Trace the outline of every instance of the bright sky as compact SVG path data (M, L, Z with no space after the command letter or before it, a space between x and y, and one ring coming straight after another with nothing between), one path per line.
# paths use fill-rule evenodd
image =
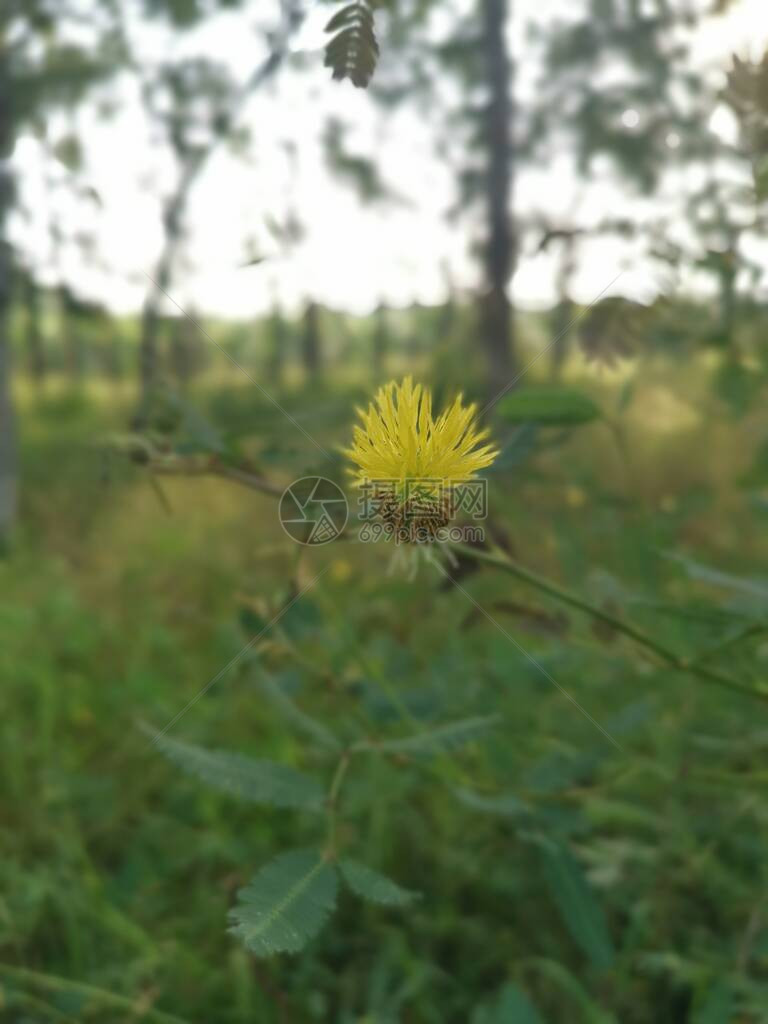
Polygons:
M453 173L436 153L429 123L412 108L384 114L364 91L332 82L322 63L323 26L329 11L323 6L314 10L293 46L306 57L303 69L281 71L275 84L252 99L241 119L253 131L253 158L243 161L221 150L212 159L193 190L187 222L192 229L170 292L187 309L246 318L268 309L276 299L291 309L310 297L337 308L364 313L383 300L393 305L439 302L445 296L446 274L460 287L474 287L478 271L468 252L479 226L469 215L449 224L444 215L455 199ZM125 82L118 114L106 123L92 110L80 113L78 124L88 145L84 178L98 190L102 205L69 199L67 187L50 188L50 175L62 180L67 172L42 158L36 141L21 140L14 155L29 216L14 225L14 237L51 283L63 277L80 293L122 311L139 309L162 242L159 199L173 184L173 166L162 149L152 142L134 90ZM551 166L523 172L518 183L516 209L595 217L646 208L611 183L578 181L565 154ZM633 244L603 241L583 245L575 290L578 301L589 302L623 269L624 273L611 291L649 300L663 282ZM385 181L409 202L365 207L347 187L332 180L324 166L318 138L327 116L335 114L351 125L347 143L352 151L376 157ZM768 43L767 0L739 0L727 15L701 29L696 40L695 63L703 68L724 67L733 52L758 57ZM200 53L225 60L242 82L260 59L258 35L244 30L243 13L221 15L204 31L174 41L172 53ZM526 306L552 301L554 254L523 259L514 283L515 298ZM521 54L526 26L568 9L568 0L517 0L512 46ZM49 225L54 209L70 237L79 231L93 233L101 263L85 261L77 245L50 246ZM269 217L281 221L294 208L308 233L286 256L268 229ZM143 52L156 59L169 55L167 34L135 23L132 28ZM249 239L269 258L258 266L242 268ZM724 111L718 111L714 123L723 134L734 130ZM52 122L52 135L67 133L69 120L63 116ZM297 158L292 162L283 144L290 139L297 145ZM525 67L520 66L519 89L526 89ZM656 213L665 199L654 199Z

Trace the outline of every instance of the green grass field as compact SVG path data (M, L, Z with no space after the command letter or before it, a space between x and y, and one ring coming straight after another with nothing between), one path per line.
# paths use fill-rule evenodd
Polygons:
M768 1021L768 925L765 908L768 751L768 506L760 482L744 485L768 425L764 406L737 418L711 391L708 363L682 376L660 359L639 368L635 387L593 376L583 382L610 419L567 430L543 427L527 455L519 444L489 479L492 522L516 560L636 626L682 656L729 674L764 697L752 699L668 666L616 632L492 567L460 566L462 592L426 568L412 581L388 570L389 550L342 540L312 552L291 544L280 528L274 499L217 478L164 476L154 487L145 469L109 451L109 436L124 430L130 399L104 391L22 393L23 523L14 551L0 565L1 786L0 1020L20 1024L53 1021L263 1022L547 1024L757 1024ZM311 731L318 722L345 746L367 737L373 749L354 755L336 808L335 839L344 852L421 896L404 908L366 904L345 890L322 932L298 955L256 959L225 931L237 890L279 853L323 841L324 822L313 812L250 805L198 783L158 753L140 723L162 729L324 567L323 578L174 724L168 737L293 765L329 787L337 758ZM344 479L336 446L345 443L364 384L313 395L294 390L280 400L334 454L329 464L251 388L231 381L196 394L194 403L280 484L311 471ZM442 723L493 715L494 725L453 750L385 752L375 742L404 738Z

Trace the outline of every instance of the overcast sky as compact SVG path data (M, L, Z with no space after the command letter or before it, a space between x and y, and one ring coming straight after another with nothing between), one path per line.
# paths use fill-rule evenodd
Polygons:
M322 64L323 27L329 9L316 7L292 46L309 57L304 69L281 71L274 86L254 97L242 114L254 137L253 160L242 161L223 151L215 154L194 188L189 211L190 237L172 287L173 297L186 308L228 316L251 316L269 308L277 300L291 309L310 297L336 308L365 313L382 300L394 305L437 302L444 298L447 274L458 287L472 288L478 271L468 252L478 226L469 216L447 224L445 213L455 199L453 174L435 152L429 121L412 108L385 115L364 91L333 82ZM63 277L81 293L121 311L138 310L161 245L159 199L173 184L173 165L162 148L152 143L134 87L127 81L119 88L120 112L106 123L93 109L79 113L78 127L88 146L83 179L97 188L102 205L71 199L65 183L51 189L50 178L64 179L66 172L43 158L37 141L21 139L14 156L29 217L14 222L14 238L51 283ZM522 212L546 211L554 216L578 209L580 218L614 214L633 202L624 190L603 180L588 187L574 175L567 153L551 165L521 174L515 204ZM575 291L578 301L591 302L622 269L623 275L609 291L649 300L662 283L658 273L632 245L602 240L582 247ZM365 207L347 187L332 180L324 166L318 139L327 116L336 113L351 125L348 146L362 155L375 155L385 180L409 202ZM759 56L768 42L767 0L739 0L727 16L703 27L696 37L695 63L702 68L725 67L732 53ZM199 53L224 60L242 81L259 60L259 40L240 12L222 15L200 32L172 40L172 53ZM513 285L516 300L532 307L552 301L553 256L523 260ZM516 0L516 23L511 29L513 47L521 54L524 29L533 20L544 23L564 8L564 0ZM54 254L47 227L54 216L70 236L79 230L93 234L103 266L88 265L76 245L65 244ZM270 217L282 220L293 207L308 231L303 242L285 255L267 227ZM132 21L130 29L146 58L168 57L169 34ZM249 239L269 258L255 267L242 268ZM713 111L715 128L725 134L734 131L725 111ZM65 116L51 121L51 135L67 133L70 123ZM296 143L295 161L285 150L286 138ZM523 73L518 88L527 88Z

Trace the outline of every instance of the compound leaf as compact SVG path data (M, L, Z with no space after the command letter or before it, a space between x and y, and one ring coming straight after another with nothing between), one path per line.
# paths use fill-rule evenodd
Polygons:
M405 906L419 898L419 894L402 888L392 881L374 870L353 860L345 859L339 862L339 868L344 879L352 891L361 898L370 902L391 906Z
M400 738L372 741L363 741L357 745L358 749L369 749L381 752L411 755L432 755L451 750L471 741L480 734L486 731L499 721L499 715L490 715L464 719L442 725L427 731Z
M341 744L335 735L324 725L301 710L287 694L279 681L266 675L262 682L263 688L272 702L280 709L285 716L296 728L312 738L323 747L333 750L340 750Z
M152 740L157 749L188 774L215 788L257 803L293 808L320 808L324 797L323 789L317 781L288 766L264 760L257 760L237 753L208 749L158 735Z
M325 55L325 65L331 68L334 79L341 80L347 78L357 87L364 88L369 84L377 63L379 52L378 42L376 38L372 5L368 0L356 0L338 10L326 25L326 32L335 33L326 46Z
M238 892L238 904L230 911L231 933L239 937L250 951L258 956L267 956L281 952L295 953L301 950L320 930L335 906L338 884L335 868L316 850L299 849L282 854L261 869L246 887Z

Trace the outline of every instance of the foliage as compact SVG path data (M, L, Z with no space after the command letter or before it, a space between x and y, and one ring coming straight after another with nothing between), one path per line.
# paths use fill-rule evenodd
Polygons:
M767 605L768 452L766 314L747 244L763 227L766 62L736 62L723 96L739 118L739 141L722 146L704 126L716 87L692 88L675 43L686 36L683 3L589 0L536 41L550 79L517 114L517 160L542 160L565 139L585 169L608 156L624 181L648 190L672 167L707 163L714 178L689 204L691 236L681 245L656 226L609 218L596 225L534 225L578 267L570 237L642 230L658 265L709 275L711 302L675 289L646 305L613 296L576 309L565 273L557 309L517 317L526 376L484 414L501 454L487 470L491 502L484 543L460 546L406 580L384 547L342 539L318 551L290 546L274 505L289 480L318 473L342 480L340 449L384 364L432 385L440 405L480 389L476 308L456 293L438 307L380 308L372 319L308 305L306 318L279 310L254 324L207 321L208 355L192 360L182 319L157 316L160 374L141 430L127 430L139 325L24 272L7 336L19 354L40 326L50 345L49 380L16 379L22 417L23 517L17 548L0 562L1 772L0 1020L81 1022L438 1022L760 1024L768 1018L768 931L764 918ZM394 54L371 87L381 98L431 102L451 73L462 86L443 90L459 121L442 122L467 203L487 198L483 128L489 95L477 4L463 20L429 0L380 7L362 2L336 7L326 61L335 76L365 87L376 68L380 32ZM41 111L123 66L122 35L106 31L102 47L83 50L57 37L54 4L12 5L23 29L7 152L21 123L39 131ZM144 95L186 173L231 132L241 95L227 65L183 58L151 67ZM390 198L375 161L349 151L340 120L322 133L330 163L367 199ZM238 0L143 0L143 9L190 30ZM570 309L581 345L549 384L539 358L552 343L554 316ZM50 141L57 173L77 177L88 162L81 138L65 116ZM295 28L291 5L262 71L271 76ZM296 355L323 323L323 375ZM78 374L54 333L61 315L81 355ZM613 60L633 74L604 89L594 79ZM719 180L720 161L753 173L732 189ZM301 234L293 216L273 231L286 252ZM426 28L437 12L446 36L437 47ZM641 120L634 128L620 119L630 104ZM137 717L162 728L134 730Z
M338 80L349 79L355 87L367 88L375 69L379 53L374 24L374 12L375 0L355 0L337 10L326 25L326 32L332 35L325 48L325 64L332 69L333 78Z
M291 808L319 808L323 795L322 789L314 780L303 775L288 766L265 761L260 761L224 751L212 751L171 739L162 733L153 738L154 745L184 771L205 783L253 802Z
M297 952L319 931L336 902L337 878L335 870L318 851L296 850L281 855L259 872L247 887L239 892L239 904L232 912L232 932L240 938L250 951L262 956L280 952Z
M551 425L575 425L589 423L601 416L599 408L591 398L577 391L560 389L533 389L527 388L504 397L498 404L499 414L506 420L513 423L535 423Z
M339 867L343 878L353 892L363 899L375 903L390 906L406 906L417 898L417 894L404 889L372 869L353 860L345 859L340 862Z
M144 735L126 726L138 715L165 724L273 617L290 592L292 564L269 498L202 476L162 478L170 515L147 486L146 468L111 460L107 478L87 439L111 432L125 416L106 383L100 397L43 397L24 406L28 545L0 569L1 671L16 713L3 719L4 847L0 969L8 1013L43 1019L40 1003L92 1020L131 1021L136 1003L183 1019L280 1020L282 999L299 1020L378 1016L489 1021L580 1019L640 1024L651 1018L761 1021L768 1005L761 952L766 937L753 903L762 861L761 761L766 738L750 701L668 668L611 629L598 629L575 610L554 630L534 610L555 614L557 602L489 569L461 576L462 586L622 745L619 753L516 647L460 594L426 574L410 584L384 573L385 552L334 545L324 581L160 739L157 749L204 787L178 780ZM531 564L683 654L765 687L764 511L753 486L738 481L758 458L765 411L755 406L753 450L746 452L740 421L719 415L710 362L684 351L638 366L629 403L622 385L575 377L567 386L620 419L637 470L628 482L616 477L614 438L596 422L535 432L524 457L495 476L493 513ZM307 457L285 437L281 416L252 393L198 382L195 404L218 438L235 438L253 461L298 475ZM703 413L694 427L677 427L661 447L649 428L648 411L683 365L687 398ZM319 431L325 447L344 434L357 395L342 393ZM221 945L228 911L237 942ZM334 777L348 755L345 775L331 800ZM731 495L729 521L720 516L724 490ZM30 810L28 792L34 784L40 805ZM39 644L39 616L45 620L47 644ZM702 447L720 456L701 462Z

